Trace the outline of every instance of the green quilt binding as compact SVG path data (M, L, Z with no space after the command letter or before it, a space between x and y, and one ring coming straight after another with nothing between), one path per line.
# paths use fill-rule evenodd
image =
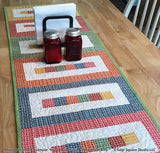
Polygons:
M9 44L10 60L11 67L12 77L13 86L14 98L15 109L16 119L17 134L18 144L17 143L18 147L18 149L17 147L19 153L22 153L22 140L21 125L20 114L19 107L19 103L17 90L16 79L15 70L12 50L12 46L10 36L9 26L8 23L8 19L6 7L4 7L5 17L7 29L7 32Z

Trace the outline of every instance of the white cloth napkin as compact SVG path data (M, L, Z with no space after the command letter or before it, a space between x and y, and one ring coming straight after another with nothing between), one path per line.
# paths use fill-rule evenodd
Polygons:
M35 27L36 31L36 35L37 43L38 45L43 44L43 30L42 23L44 18L48 16L61 16L68 15L72 16L73 20L73 28L75 25L76 7L77 6L73 3L68 3L64 4L48 5L43 6L33 7L34 11ZM69 28L69 19L50 19L52 20L47 20L46 25L47 25L47 29L54 29L59 31L61 40L63 43L64 41L65 30L68 28Z

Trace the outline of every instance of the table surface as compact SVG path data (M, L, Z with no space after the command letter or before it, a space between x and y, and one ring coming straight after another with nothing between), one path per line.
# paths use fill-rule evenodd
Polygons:
M3 148L17 148L16 133L15 115L14 110L13 89L11 73L10 61L9 56L9 48L4 15L3 7L6 6L29 5L34 4L49 4L53 3L74 2L77 6L85 18L99 37L130 82L139 94L155 118L160 125L160 58L160 50L151 43L130 21L124 17L122 13L113 6L109 0L92 0L88 1L84 0L46 0L44 1L40 0L36 1L30 0L0 0L0 66L0 139L0 152L3 152Z

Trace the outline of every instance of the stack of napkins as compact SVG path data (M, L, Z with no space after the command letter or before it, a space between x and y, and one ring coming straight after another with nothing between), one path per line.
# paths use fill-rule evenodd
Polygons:
M42 22L43 24L43 19L48 16L61 16L68 15L72 17L73 19L73 28L75 25L76 9L76 5L73 3L67 3L65 4L47 5L43 6L33 7L34 11L35 26L36 30L36 35L37 43L38 45L43 44L43 27ZM47 20L46 25L47 25L47 29L54 29L59 31L60 35L61 41L64 42L64 38L66 29L69 28L69 19L50 19L52 20Z

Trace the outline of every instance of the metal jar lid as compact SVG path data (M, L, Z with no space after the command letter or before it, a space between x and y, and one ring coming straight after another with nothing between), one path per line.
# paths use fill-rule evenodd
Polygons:
M81 35L81 33L80 29L76 28L68 28L66 31L66 35L71 36L77 36Z
M44 33L44 38L51 39L55 39L59 37L59 32L55 30L46 30Z

